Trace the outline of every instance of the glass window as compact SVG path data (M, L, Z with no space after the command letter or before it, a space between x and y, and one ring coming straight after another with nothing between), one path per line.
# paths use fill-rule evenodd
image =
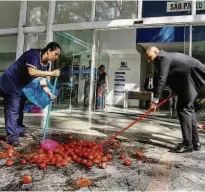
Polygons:
M16 55L17 40L17 36L0 36L0 75L15 61Z
M44 33L28 33L30 34L26 34L25 36L24 51L28 50L32 48L42 49L43 48L46 46L46 34Z
M87 22L91 21L91 17L92 3L91 1L62 1L58 2L57 0L56 6L55 23L74 23L83 22Z
M205 50L205 36L204 32L205 28L204 26L193 26L192 31L192 41L193 39L192 46L192 55L193 57L198 59L199 60L204 64L205 64L205 58L204 54Z
M49 1L28 1L27 14L27 25L29 26L33 26L46 25L47 23L48 9L49 5Z
M10 28L17 27L19 22L20 5L20 1L0 1L0 28Z
M96 1L96 5L95 18L96 21L108 20L121 19L133 19L137 18L137 1L125 1L119 0L121 1Z
M59 79L60 96L58 98L58 108L64 108L71 109L75 108L82 109L88 109L89 105L90 87L91 58L92 52L93 34L93 30L84 30L80 31L74 31L60 32L56 32L54 36L54 41L58 42L62 48L62 52L59 58L59 60L56 64L55 68L61 68L61 75Z

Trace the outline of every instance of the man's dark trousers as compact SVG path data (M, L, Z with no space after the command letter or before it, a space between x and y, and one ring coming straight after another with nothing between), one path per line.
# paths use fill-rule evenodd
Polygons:
M197 128L197 122L196 118L195 111L193 104L195 100L195 98L188 100L190 101L185 102L183 97L178 97L177 110L179 119L181 126L182 131L183 143L186 145L191 145L196 142L199 142L199 138Z

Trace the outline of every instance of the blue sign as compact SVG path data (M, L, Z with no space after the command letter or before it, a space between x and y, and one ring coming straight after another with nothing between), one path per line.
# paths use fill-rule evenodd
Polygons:
M169 27L163 27L151 28L147 28L137 29L137 37L136 39L137 43L141 43L158 42L182 42L188 40L189 36L189 28L187 27L176 27L173 26Z
M148 28L137 29L136 38L136 42L139 43L164 42L185 42L185 41L189 42L189 39L190 29L188 26L184 27L165 26L167 27ZM192 27L192 41L200 41L205 40L205 35L204 30L205 32L205 27L203 26L196 26Z

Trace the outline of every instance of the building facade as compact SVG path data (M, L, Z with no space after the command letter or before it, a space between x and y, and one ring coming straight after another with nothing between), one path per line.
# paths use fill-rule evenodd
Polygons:
M86 109L92 111L95 107L97 72L98 67L103 63L108 76L108 90L105 101L107 106L123 106L124 98L124 91L129 90L139 91L143 89L143 84L146 77L150 71L153 71L152 66L148 65L144 58L144 52L147 46L151 45L155 45L164 50L182 52L197 58L205 64L204 52L205 48L205 30L204 26L205 18L205 1L145 1L141 0L131 1L124 0L114 1L52 1L0 1L0 64L1 74L17 58L25 51L31 48L43 48L49 41L56 41L62 46L62 53L58 61L51 67L59 67L62 73L58 85L60 89L60 95L54 107L68 110L84 108L85 100L87 101ZM135 107L139 106L139 101L131 100L128 105Z

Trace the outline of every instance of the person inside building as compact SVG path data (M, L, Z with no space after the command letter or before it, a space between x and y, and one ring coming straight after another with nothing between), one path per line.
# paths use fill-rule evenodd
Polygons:
M29 135L24 128L18 124L19 111L21 98L23 93L22 90L27 84L37 77L47 77L49 76L56 77L60 75L60 71L58 70L48 71L49 67L49 61L53 61L57 60L59 55L61 51L60 45L55 42L50 42L45 48L41 50L37 49L31 49L25 52L6 70L0 78L0 93L4 98L4 104L5 126L8 137L8 143L16 147L20 145L20 137L29 137Z
M153 92L154 90L154 80L153 73L151 72L149 72L149 76L145 79L144 88L145 91L149 92ZM147 100L145 103L145 108L148 109L149 108L150 100Z
M182 135L183 139L182 143L178 144L174 150L175 152L180 153L196 151L200 150L201 146L199 139L197 128L197 124L194 106L194 102L198 94L203 87L205 83L205 66L201 62L196 59L189 56L181 53L177 53L167 52L158 49L157 47L151 46L146 51L146 56L149 62L153 63L155 65L157 72L156 84L154 92L154 98L150 106L150 110L155 111L161 95L163 88L167 84L173 92L178 98L177 107L177 111L181 127Z
M105 94L108 87L108 84L107 75L105 71L105 67L104 65L100 65L99 69L98 67L99 73L97 82L96 99L96 109L104 109L105 107Z

